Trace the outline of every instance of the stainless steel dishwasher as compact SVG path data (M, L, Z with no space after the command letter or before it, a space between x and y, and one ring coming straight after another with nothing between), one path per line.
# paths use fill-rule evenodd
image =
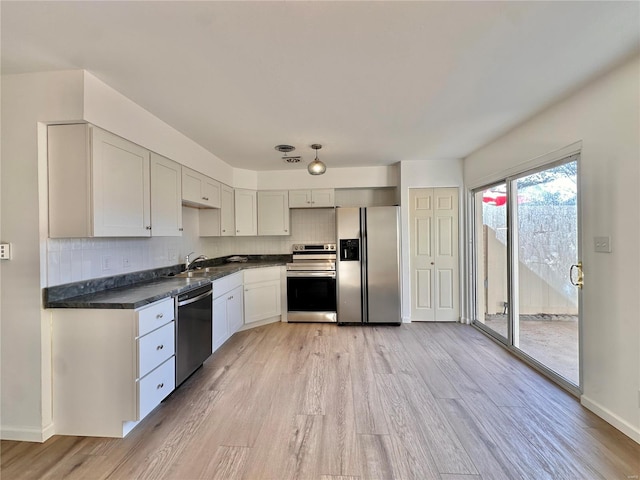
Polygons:
M185 381L189 376L195 372L212 353L212 284L201 287L198 287L177 296L176 303L176 387Z

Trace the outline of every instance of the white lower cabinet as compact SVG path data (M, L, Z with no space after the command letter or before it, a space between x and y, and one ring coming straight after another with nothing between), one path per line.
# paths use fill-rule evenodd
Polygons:
M241 271L213 282L214 299L213 308L213 326L212 351L217 350L232 335L242 327L244 322L243 315L243 277Z
M281 267L268 267L266 268L249 269L244 271L244 309L245 311L244 322L246 324L257 322L281 315Z
M174 302L171 297L136 310L118 309L52 309L53 405L53 418L56 434L88 436L123 437L160 403L175 387L175 337Z

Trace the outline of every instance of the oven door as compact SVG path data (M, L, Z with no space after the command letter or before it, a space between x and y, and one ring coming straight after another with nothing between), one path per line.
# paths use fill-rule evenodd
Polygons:
M336 276L335 271L320 272L316 271L307 272L295 271L287 271L287 316L289 322L336 322Z

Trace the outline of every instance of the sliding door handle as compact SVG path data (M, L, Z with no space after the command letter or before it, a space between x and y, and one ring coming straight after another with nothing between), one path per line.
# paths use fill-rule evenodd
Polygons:
M582 266L582 262L577 262L579 263L571 265L569 275L571 283L581 289L583 288L584 282L584 274ZM574 282L574 268L577 272L577 276Z

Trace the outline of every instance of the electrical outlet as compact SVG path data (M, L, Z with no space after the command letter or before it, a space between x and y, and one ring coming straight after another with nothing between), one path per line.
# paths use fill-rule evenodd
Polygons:
M122 264L123 262L123 268L125 268L125 269L130 267L130 260L129 258L125 256L123 259Z
M595 252L604 253L611 253L611 238L608 236L603 236L599 237L594 237L594 248Z
M174 249L169 249L168 252L168 260L171 261L177 261L177 251Z
M9 243L3 243L1 244L0 245L0 260L10 260L11 258L11 244Z
M102 270L104 271L111 270L112 268L112 257L110 256L103 256L102 259Z

